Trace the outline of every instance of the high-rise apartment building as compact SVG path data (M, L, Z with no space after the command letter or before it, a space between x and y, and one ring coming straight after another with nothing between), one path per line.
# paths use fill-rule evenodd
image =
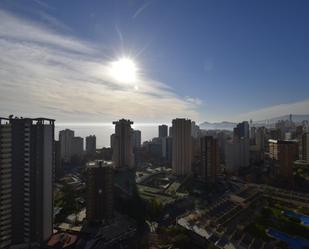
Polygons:
M140 130L136 130L132 129L132 141L134 157L134 163L136 166L140 164L142 160L141 157L141 150L142 152L141 143L141 132Z
M192 120L191 127L191 135L193 138L197 138L199 137L201 132L200 133L200 129L198 125L195 125L197 124L193 121Z
M159 125L158 128L158 132L159 138L167 137L168 135L168 126L163 124L161 125Z
M84 148L84 139L81 137L73 137L72 142L72 156L78 156L78 157L82 156Z
M9 248L12 242L12 128L10 123L5 119L0 118L0 180L0 248Z
M63 174L62 162L61 157L61 152L60 141L55 141L54 145L55 157L55 176L56 178L60 178Z
M302 134L302 159L308 162L309 162L309 132Z
M36 119L24 118L14 118L10 117L9 119L0 118L1 123L0 134L0 166L1 170L0 193L1 202L0 207L0 239L1 247L5 249L8 244L12 245L23 244L28 245L41 243L50 237L53 231L53 183L54 161L54 120L41 118ZM6 223L10 220L10 224Z
M234 141L236 141L240 139L241 138L249 139L249 123L246 121L244 121L238 124L237 125L234 129L234 132L233 137Z
M250 163L250 146L249 139L247 138L241 138L241 139L234 141L226 141L225 146L225 160L226 170L229 172L234 172L238 170L243 167L248 167Z
M113 152L113 160L114 166L118 168L127 167L132 168L134 165L134 156L133 152L132 135L132 130L131 126L133 122L129 120L121 119L121 120L113 122L114 125L115 123L115 133L113 134L111 139Z
M293 178L293 165L294 161L298 159L298 143L294 141L280 140L273 140L271 139L268 141L269 145L269 157L272 161L272 165L273 171L275 176L279 176L284 179L291 182Z
M141 131L139 130L133 130L132 128L132 139L133 149L140 148L141 146Z
M206 182L210 183L214 183L216 180L217 175L219 170L220 163L219 158L219 149L217 140L215 139L211 136L205 136L200 139L201 155L201 172L202 178L204 178Z
M255 142L256 136L256 134L257 128L253 126L253 127L250 128L250 140Z
M177 119L172 120L172 151L173 149L172 156L172 165L173 173L180 176L184 176L191 173L192 153L192 148L191 125L191 120L187 119Z
M74 135L74 131L69 129L66 129L59 132L59 138L61 150L61 159L65 162L69 162L71 161L72 153L72 143Z
M96 137L95 135L91 135L86 137L86 153L89 155L95 155L96 153Z
M165 138L161 138L161 142L162 154L161 153L162 158L163 158L169 163L173 162L172 161L172 137L163 137Z
M113 187L113 169L111 165L108 165L103 161L88 162L86 169L87 173L87 199L86 216L87 220L92 221L100 221L112 218L113 216L113 206L114 200Z
M169 130L169 136L172 137L172 126L170 126L168 130Z
M267 141L266 140L266 128L264 127L260 127L256 130L256 134L255 143L259 151L264 152L265 150L265 146Z

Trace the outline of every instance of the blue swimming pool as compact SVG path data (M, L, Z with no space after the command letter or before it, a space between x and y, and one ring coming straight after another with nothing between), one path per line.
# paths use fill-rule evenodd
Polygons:
M301 237L293 236L287 234L272 228L271 228L266 231L266 232L269 236L274 238L288 243L289 247L295 248L296 249L300 249L305 247L309 247L309 240L305 239Z
M300 220L302 224L306 225L304 226L309 226L309 216L304 215L296 213L292 211L284 211L283 214L289 217L296 218Z

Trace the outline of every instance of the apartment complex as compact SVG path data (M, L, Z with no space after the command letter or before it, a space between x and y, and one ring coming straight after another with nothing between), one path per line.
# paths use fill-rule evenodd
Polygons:
M6 248L10 245L40 243L49 238L52 233L53 225L53 185L54 163L54 120L42 118L33 119L27 118L0 118L1 123L0 134L0 167L1 171L0 180L0 196L1 200L0 211L0 248Z

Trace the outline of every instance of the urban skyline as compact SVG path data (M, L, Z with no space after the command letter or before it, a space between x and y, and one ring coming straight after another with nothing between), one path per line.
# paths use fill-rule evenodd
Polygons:
M0 249L270 249L309 249L309 51L309 0L168 0L76 0L72 1L50 0L1 0L0 8Z

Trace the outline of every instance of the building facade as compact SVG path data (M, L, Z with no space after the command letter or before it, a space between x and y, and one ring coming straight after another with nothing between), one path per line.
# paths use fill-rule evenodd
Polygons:
M238 171L240 168L247 167L250 165L250 142L248 138L241 138L241 139L234 141L226 141L225 146L225 164L227 172L231 173L234 172Z
M113 162L115 167L118 168L126 167L133 168L134 166L134 156L133 151L132 134L132 130L131 126L133 122L129 120L121 119L121 120L113 122L115 126L115 132L112 136L111 139L113 154Z
M83 153L84 149L84 139L81 137L73 137L72 142L72 156L76 156L81 157Z
M5 119L0 119L0 170L1 174L0 175L0 248L9 248L12 242L12 128L10 123Z
M4 216L0 215L0 219L4 218L5 222L0 224L0 231L4 230L10 233L5 234L6 242L1 241L2 245L7 244L10 240L10 245L29 244L38 244L49 238L53 232L53 189L54 167L54 120L41 118L36 119L22 118L14 118L10 117L9 119L0 118L1 122L1 149L0 154L1 166L1 173L3 167L5 174L6 180L0 182L0 191L5 191L6 195L5 206L0 205L1 212L6 212ZM10 218L10 227L3 226ZM11 206L11 209L3 209L3 207L8 207ZM0 234L0 241L4 238Z
M298 159L299 148L298 147L298 143L294 141L280 140L273 140L271 139L268 141L269 145L269 157L272 161L272 169L275 177L281 177L282 180L285 180L289 182L292 182L293 176L293 167L294 161Z
M201 155L201 175L204 180L208 183L214 183L216 180L219 170L220 163L219 158L219 149L217 140L211 136L205 136L200 139Z
M238 124L237 125L234 129L233 136L233 140L236 142L242 138L247 139L251 138L249 136L249 123L246 121L244 121Z
M191 120L187 119L174 119L172 122L172 165L173 173L180 176L185 176L191 174L192 152L192 148L191 125Z
M87 189L86 216L87 220L92 221L99 221L111 219L113 216L114 197L113 190L114 186L113 181L113 169L111 165L106 165L104 161L95 161L87 164L87 169L86 167L87 175Z
M95 155L96 153L96 137L95 135L91 135L86 137L86 153L89 155Z
M168 126L163 124L164 125L159 125L158 128L158 132L159 138L167 137L168 135Z
M61 156L61 150L60 141L55 141L54 145L55 157L55 178L57 179L64 175L62 174L64 173L63 170Z
M72 152L72 143L74 135L74 131L69 129L64 129L66 130L61 130L59 133L59 137L61 152L61 158L65 163L71 162Z
M307 132L302 135L302 159L308 162L309 162L309 132Z
M140 148L141 146L141 131L139 130L132 130L132 137L133 149Z

